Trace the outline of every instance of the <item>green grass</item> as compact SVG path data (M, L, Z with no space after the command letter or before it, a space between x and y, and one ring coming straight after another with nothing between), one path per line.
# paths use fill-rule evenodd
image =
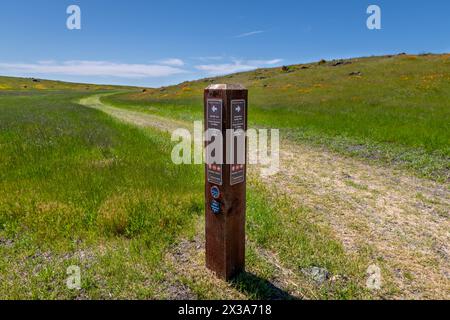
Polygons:
M71 101L80 98L80 94L67 92L61 95L37 93L31 96L9 95L0 98L0 298L72 298L74 294L94 298L154 298L160 275L159 265L168 246L192 228L194 218L202 213L200 167L173 166L170 160L171 143L167 136L150 130L144 132L113 120L101 112L82 107ZM82 266L83 288L81 293L69 291L65 288L66 268L73 264Z
M63 91L67 90L72 91L84 92L112 90L128 90L133 89L133 87L106 85L97 85L78 83L73 83L33 78L28 78L8 77L0 76L0 92L4 93L18 91L22 93L22 94L39 92L44 91Z
M334 151L408 169L419 175L440 181L448 181L450 177L449 169L450 149L450 55L436 55L377 57L345 60L349 63L333 67L331 63L290 66L287 72L280 68L264 69L221 77L185 83L175 86L104 97L105 101L118 106L190 121L202 119L202 94L205 87L212 83L241 83L249 89L250 112L249 119L252 126L278 128L283 129L283 135L294 141L326 147ZM361 72L361 75L349 76L353 72Z
M172 144L168 135L149 129L139 129L119 122L97 110L86 108L75 103L86 94L75 91L51 92L44 91L0 93L0 298L5 299L127 299L167 298L168 275L164 256L178 240L192 235L203 212L203 166L174 166L170 159ZM318 298L358 298L371 296L362 288L365 260L346 255L342 247L327 230L314 225L304 208L293 210L287 200L271 198L270 193L255 181L250 184L248 207L248 238L251 245L247 253L250 273L235 280L232 286L249 298L271 298L270 280L277 275L270 261L256 253L255 246L278 254L281 262L303 281ZM310 266L326 267L332 274L346 275L346 281L315 286L302 276L301 269ZM73 264L81 268L82 291L70 290L66 287L66 269ZM186 280L186 284L201 298L222 297L210 284Z

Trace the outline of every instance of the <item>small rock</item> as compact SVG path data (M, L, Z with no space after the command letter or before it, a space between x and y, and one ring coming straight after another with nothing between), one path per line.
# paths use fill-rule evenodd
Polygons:
M349 76L361 76L362 74L362 72L358 71L357 72L353 72L349 73Z
M333 61L332 66L336 67L337 66L350 64L353 63L349 61L339 60L334 62Z
M305 268L301 270L303 274L309 277L318 284L322 284L330 278L330 274L327 269L323 268L315 267L308 267L310 268Z

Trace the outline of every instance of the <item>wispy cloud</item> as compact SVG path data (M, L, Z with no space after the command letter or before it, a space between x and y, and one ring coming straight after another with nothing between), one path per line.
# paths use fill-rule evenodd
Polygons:
M184 61L180 59L176 58L170 58L168 59L164 59L157 62L163 65L176 66L180 67L185 65Z
M257 31L253 31L245 33L240 34L235 36L234 38L242 38L251 36L259 34L266 32L262 30L255 30Z
M233 63L223 64L214 64L202 65L196 66L197 69L202 71L206 71L208 73L212 75L219 75L238 72L247 71L254 69L258 68L257 67L244 64L237 62Z
M274 59L270 60L249 60L248 63L252 65L272 65L281 63L284 60L280 59Z
M104 61L68 61L60 63L52 61L41 61L33 64L27 63L0 63L0 73L13 73L23 75L37 75L41 74L54 75L87 76L103 76L127 78L140 78L163 77L185 73L186 71L180 68L168 65L154 64L129 64Z
M282 62L282 59L274 59L270 60L248 60L244 61L240 60L235 60L231 63L217 64L212 64L198 65L194 67L199 70L204 71L211 75L222 75L232 73L247 71L253 70L258 68L265 67L277 64Z
M216 55L218 56L207 56L195 57L192 59L203 61L216 61L225 59L225 56L221 55Z

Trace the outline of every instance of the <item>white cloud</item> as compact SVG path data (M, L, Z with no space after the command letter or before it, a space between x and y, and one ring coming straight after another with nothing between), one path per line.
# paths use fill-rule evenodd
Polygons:
M272 65L280 63L284 60L281 59L274 59L270 60L249 60L248 63L254 65Z
M42 60L37 62L40 64L52 64L56 63L56 61L52 60Z
M170 59L160 60L159 62L160 64L172 66L176 66L180 67L185 65L184 61L180 59L176 58L168 58Z
M212 75L221 75L233 73L253 70L261 67L274 65L278 63L282 62L282 59L274 59L270 60L252 60L244 61L236 60L231 63L217 64L210 64L194 66L199 70L204 71Z
M68 61L60 63L49 61L42 61L34 64L20 63L0 63L0 73L15 73L35 75L39 74L58 75L83 76L103 76L127 78L139 78L162 77L185 73L185 70L171 66L154 64L128 64L103 61Z
M258 34L264 33L266 31L260 30L256 30L258 31L253 31L245 33L240 34L234 37L237 38L242 38L247 37Z
M202 61L209 61L213 60L214 61L222 60L226 57L224 56L203 56L201 57L196 57L192 58L194 59Z
M247 71L254 69L258 68L257 67L244 64L237 62L233 63L223 64L212 64L195 66L198 70L205 71L210 74L218 75L238 72Z

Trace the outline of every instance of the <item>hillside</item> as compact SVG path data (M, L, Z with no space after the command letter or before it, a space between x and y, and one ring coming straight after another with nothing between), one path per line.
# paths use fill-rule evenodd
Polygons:
M450 190L448 186L449 172L449 55L397 56L364 58L258 70L156 89L85 85L32 79L0 78L0 190L0 298L7 299L398 299L449 299ZM175 128L192 126L192 120L203 119L203 90L209 83L240 82L250 89L250 122L253 127L281 128L280 171L271 177L261 174L260 166L249 166L247 189L247 271L232 282L221 282L204 267L204 166L178 166L171 161L173 145L170 134ZM68 267L79 266L81 273L81 290L70 290L66 284ZM370 289L367 284L373 274L371 267L379 268L381 277L380 290Z
M106 85L99 85L76 83L72 83L68 82L47 80L35 78L30 78L8 77L0 76L0 91L36 91L40 90L45 91L51 91L56 90L61 91L65 90L84 91L93 91L116 90L123 90L138 89L133 87L120 86Z
M203 88L212 83L241 83L249 89L250 119L251 125L284 129L284 135L295 141L324 146L340 153L395 165L412 170L420 175L441 181L449 179L450 135L450 54L438 55L403 55L349 59L288 66L281 68L260 69L253 71L183 83L175 86L141 90L109 97L103 100L118 106L188 121L202 118L202 104Z

